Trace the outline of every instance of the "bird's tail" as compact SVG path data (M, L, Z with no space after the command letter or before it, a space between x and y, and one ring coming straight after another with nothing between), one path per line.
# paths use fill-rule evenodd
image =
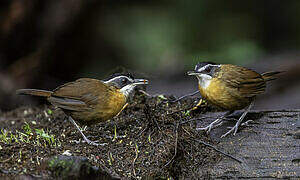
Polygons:
M35 89L18 89L20 90L16 90L16 94L21 95L28 95L37 96L46 97L50 97L52 93L52 91L41 90Z
M283 72L284 71L274 71L270 72L266 72L262 74L262 76L265 81L269 81L277 79L276 75Z

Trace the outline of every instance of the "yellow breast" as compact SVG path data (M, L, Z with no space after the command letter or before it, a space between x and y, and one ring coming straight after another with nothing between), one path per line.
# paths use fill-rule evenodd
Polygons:
M112 93L107 97L99 96L97 105L86 111L72 112L71 111L71 116L76 120L82 124L86 125L90 125L95 124L106 121L112 118L118 114L126 103L126 99L124 95L118 91L116 91Z
M106 115L108 119L113 117L119 113L122 109L123 107L126 103L126 98L123 94L118 91L112 96L111 95L110 101L108 103L108 107Z
M242 109L247 106L250 102L249 99L244 98L237 95L236 90L230 87L226 86L226 84L216 78L212 78L214 79L211 79L210 84L205 88L201 88L203 87L199 86L199 90L202 96L208 101L212 104L222 109L229 110L235 110Z

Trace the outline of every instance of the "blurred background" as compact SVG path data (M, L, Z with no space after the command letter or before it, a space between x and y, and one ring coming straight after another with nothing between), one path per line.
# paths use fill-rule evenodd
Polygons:
M49 1L31 0L5 0L0 2L0 110L5 111L22 105L35 104L39 103L37 98L25 97L18 97L14 94L17 88L28 88L53 89L59 85L83 77L88 77L102 79L106 78L112 73L128 69L137 76L151 79L147 90L151 94L171 94L178 96L197 91L197 82L195 77L186 76L186 71L193 69L195 64L200 61L213 61L217 63L229 63L249 67L261 73L270 70L282 70L286 71L279 79L270 83L266 93L258 98L255 109L279 109L300 108L300 4L299 0L284 1L280 0L177 0L115 0L111 1L91 0L53 0Z

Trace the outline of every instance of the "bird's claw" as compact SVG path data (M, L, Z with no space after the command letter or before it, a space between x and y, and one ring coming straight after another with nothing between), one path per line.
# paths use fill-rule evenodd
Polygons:
M225 137L233 131L234 131L233 135L236 135L238 128L238 124L239 126L238 122L235 126L231 127L229 127L230 130L221 136L221 138ZM241 124L239 125L241 126L249 126L249 123L254 122L253 120L249 120Z
M98 141L93 141L87 140L89 141L84 141L90 145L97 146L104 146L108 143L104 143L100 144L101 143L95 143Z
M207 126L202 128L196 128L197 131L206 131L207 134L210 133L211 130L213 126L213 124L211 124Z
M203 130L207 132L208 133L214 128L220 126L222 123L223 125L223 122L219 122L223 119L221 118L220 118L216 120L207 126L203 128L198 128L195 130Z
M91 141L86 142L90 145L96 146L100 145L98 143Z
M86 138L87 139L85 139L81 142L85 142L90 145L97 146L103 146L107 144L108 143L103 143L101 144L96 142L100 142L98 140L94 141L92 141ZM75 142L78 143L79 143L79 141Z
M223 138L230 134L233 130L234 131L233 135L235 136L237 132L238 128L237 123L236 125L232 127L229 131L222 135L221 138Z
M252 126L250 124L254 122L253 120L249 120L241 124L241 126Z
M196 128L197 131L207 131L209 127L210 126L205 126L207 127L200 128Z

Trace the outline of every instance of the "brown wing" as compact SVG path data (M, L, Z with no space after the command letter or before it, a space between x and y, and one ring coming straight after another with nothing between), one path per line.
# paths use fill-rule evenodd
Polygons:
M111 89L101 81L96 79L85 78L81 78L73 82L70 82L56 88L48 99L52 104L58 107L69 110L76 111L82 111L89 110L95 106L101 104L105 104L106 102L104 97L110 97Z
M260 74L252 70L243 67L232 65L222 65L221 68L220 74L217 76L222 78L222 80L226 82L228 86L230 86L234 88L237 88L241 96L246 97L252 97L259 94L263 93L265 90L266 85L265 81Z

